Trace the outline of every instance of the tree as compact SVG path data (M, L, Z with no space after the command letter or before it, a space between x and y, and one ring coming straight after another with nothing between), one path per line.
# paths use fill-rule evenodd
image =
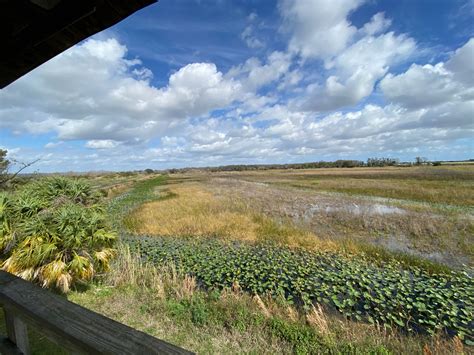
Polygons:
M0 179L2 179L4 175L6 175L7 174L10 163L6 156L7 156L7 150L0 149Z
M38 162L40 159L35 160L27 163L20 162L15 160L8 160L7 155L8 151L0 148L0 189L4 187L9 182L16 178L16 177L20 172ZM9 173L9 169L11 165L11 163L15 163L19 166L18 170L14 173Z
M419 157L419 156L415 158L415 165L422 165L428 161L428 159L424 157Z

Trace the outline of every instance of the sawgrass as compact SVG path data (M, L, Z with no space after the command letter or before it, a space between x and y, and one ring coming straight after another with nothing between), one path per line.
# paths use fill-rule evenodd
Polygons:
M172 197L143 204L124 217L124 224L133 234L144 235L177 236L200 238L198 237L216 237L228 240L241 240L253 242L258 241L273 241L284 245L295 246L335 248L333 242L320 240L311 232L305 229L297 228L289 223L282 223L255 211L243 203L226 199L218 199L201 185L195 184L181 184L177 185L169 185L166 194Z

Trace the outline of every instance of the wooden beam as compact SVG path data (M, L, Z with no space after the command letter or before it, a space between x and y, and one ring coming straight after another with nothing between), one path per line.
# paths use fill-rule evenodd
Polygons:
M7 307L4 307L4 312L6 325L7 335L8 339L14 344L15 344L19 351L25 355L29 355L30 353L27 327L23 320L16 315L12 310Z
M0 270L0 303L11 313L25 321L28 325L37 329L58 345L74 352L89 354L191 354L188 351L158 339L75 304L62 297Z
M2 52L0 56L0 89L4 87L23 75L72 46L88 37L113 25L139 10L157 1L158 0L0 0L0 42L2 46Z

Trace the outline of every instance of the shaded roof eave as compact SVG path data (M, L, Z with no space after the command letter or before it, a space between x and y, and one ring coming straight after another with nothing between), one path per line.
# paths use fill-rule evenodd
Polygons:
M0 38L3 49L0 58L0 88L3 88L40 65L79 42L119 22L135 12L157 1L158 0L0 0Z

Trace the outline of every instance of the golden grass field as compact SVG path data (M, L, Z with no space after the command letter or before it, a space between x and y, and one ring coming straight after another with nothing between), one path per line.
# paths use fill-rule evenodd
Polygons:
M173 197L147 203L139 207L125 219L126 225L137 234L148 235L198 237L217 237L227 240L262 241L273 239L287 245L313 247L324 245L327 249L331 246L331 242L319 240L311 231L295 227L290 223L282 223L251 208L244 200L230 197L218 197L202 184L193 182L182 184L169 184L166 189L157 190L158 194L168 194Z
M444 167L327 169L205 173L199 172L171 175L166 185L156 192L168 197L141 206L126 218L126 223L133 232L139 234L173 236L218 237L229 240L236 239L248 241L272 240L281 244L311 248L343 249L353 252L372 246L397 252L407 253L452 265L472 264L474 252L474 227L472 203L474 199L474 166L450 166Z

